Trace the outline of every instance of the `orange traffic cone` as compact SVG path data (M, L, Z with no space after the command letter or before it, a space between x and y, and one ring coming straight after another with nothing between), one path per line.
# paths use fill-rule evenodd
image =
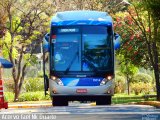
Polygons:
M3 80L0 79L0 109L3 108L7 109L8 107L8 102L6 102L4 101L3 88Z

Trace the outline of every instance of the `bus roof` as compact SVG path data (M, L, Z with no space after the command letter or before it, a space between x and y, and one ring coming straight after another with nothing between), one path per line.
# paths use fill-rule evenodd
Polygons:
M78 25L99 25L112 26L112 20L111 16L107 15L109 14L105 12L95 11L88 11L85 10L81 11L71 11L59 12L54 16L52 18L51 25L54 26L61 26Z

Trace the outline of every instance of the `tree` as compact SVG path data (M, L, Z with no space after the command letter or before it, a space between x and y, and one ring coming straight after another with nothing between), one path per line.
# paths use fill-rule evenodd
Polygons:
M49 0L37 0L39 1L31 0L5 0L5 2L3 5L4 9L7 11L8 19L6 26L7 32L5 39L3 43L3 53L5 57L9 57L9 58L13 65L12 72L12 74L14 82L14 90L15 96L14 101L17 101L20 93L25 76L28 71L27 68L36 62L36 56L33 54L36 49L41 43L43 37L49 28L49 20L50 20L48 15L52 13L48 12L55 8L53 8L53 6Z
M159 18L159 8L160 6L159 1L155 0L151 1L149 0L148 2L144 0L137 0L139 1L130 2L132 3L128 8L126 12L121 13L121 17L119 14L115 26L117 31L121 34L123 40L122 44L122 48L120 49L119 53L122 54L131 61L131 63L137 66L145 67L149 67L149 68L154 70L154 75L156 80L157 96L157 100L160 100L160 92L159 73L159 68L158 64L159 62L158 55L159 57L159 52L158 52L160 48L158 46L160 42L160 35L159 22L160 22ZM153 8L157 9L155 10L151 9ZM154 12L158 11L157 13Z
M4 1L1 1L0 8L1 13L0 14L0 57L2 54L1 50L2 52L1 48L2 50L2 39L5 34L5 26L7 18L7 15L5 10L2 5L4 4Z
M133 78L134 75L138 72L138 68L133 65L130 61L131 60L125 60L127 59L123 57L125 56L121 55L120 58L121 63L120 66L120 70L124 75L126 78L127 84L128 96L130 93L130 83L132 82Z
M0 12L1 10L0 19L0 38L2 38L4 36L5 32L5 25L7 18L6 12L5 9L4 10L2 4L0 4ZM5 1L0 1L3 3Z
M150 62L153 68L155 76L156 82L157 96L157 100L160 101L160 77L159 60L158 56L160 56L160 53L158 52L160 49L158 46L159 44L160 46L160 1L158 0L142 0L142 3L145 4L145 9L148 13L148 17L149 27L150 31L148 37L146 34L145 40L147 43L148 50L148 54L150 59Z
M71 0L73 1L69 0L53 0L53 2L56 8L56 11L62 11L77 10L95 10L107 12L111 14L111 13L113 14L119 11L126 9L125 5L128 4L124 1L126 0L113 0L115 1L111 0Z
M5 10L1 4L0 5L0 12L1 10L0 17L0 58L2 55L2 45L3 47L2 42L3 37L5 34L5 25L7 18L6 16L8 15L6 14ZM2 69L0 66L0 79L2 79L2 73L1 75L2 71ZM4 3L4 1L1 1L1 3Z

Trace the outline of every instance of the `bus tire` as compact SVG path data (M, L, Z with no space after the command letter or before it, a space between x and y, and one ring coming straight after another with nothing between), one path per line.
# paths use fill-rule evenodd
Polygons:
M111 105L111 101L112 97L110 96L100 96L102 97L97 97L96 100L96 105Z
M63 97L52 97L52 106L68 106L68 100L64 100L66 99Z

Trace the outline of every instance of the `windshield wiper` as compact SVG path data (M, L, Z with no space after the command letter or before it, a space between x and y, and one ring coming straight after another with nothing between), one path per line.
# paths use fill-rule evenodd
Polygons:
M79 60L79 51L78 48L70 63L65 71L65 74L67 74L75 60L76 60L76 57L78 57L78 62Z
M97 69L94 64L93 62L91 62L91 60L88 59L87 57L90 57L87 55L83 57L83 61L86 62L89 65L89 67L91 67L93 69L94 72L97 72ZM86 56L87 56L87 57ZM91 58L90 58L91 59Z

